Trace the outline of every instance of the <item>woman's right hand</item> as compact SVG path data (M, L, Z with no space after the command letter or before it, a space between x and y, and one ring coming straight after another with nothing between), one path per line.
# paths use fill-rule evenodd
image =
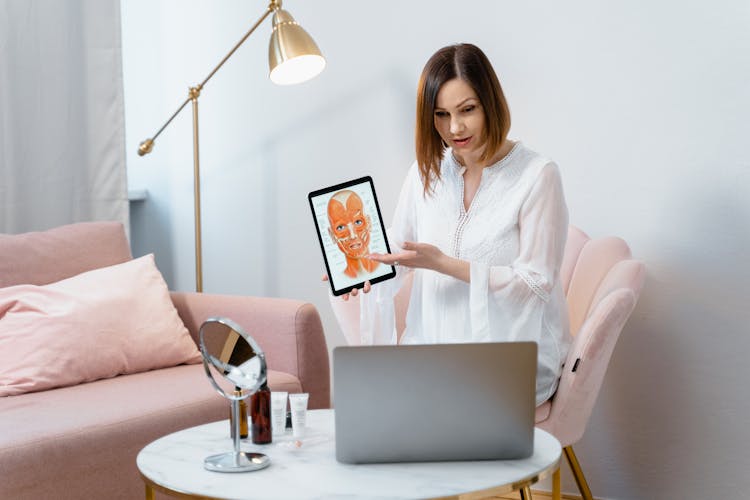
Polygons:
M350 296L355 297L359 294L359 289L355 288L349 293L346 293L341 296L344 301L349 301ZM363 293L369 293L371 289L371 285L369 281L365 281L363 289L362 288ZM322 277L322 281L328 281L328 277L325 273Z

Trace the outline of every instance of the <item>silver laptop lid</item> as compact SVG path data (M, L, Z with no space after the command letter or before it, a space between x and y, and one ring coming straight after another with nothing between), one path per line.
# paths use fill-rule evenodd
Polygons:
M333 350L334 397L337 461L348 463L473 460L526 458L532 454L535 404L535 388L537 345L533 342L338 347Z

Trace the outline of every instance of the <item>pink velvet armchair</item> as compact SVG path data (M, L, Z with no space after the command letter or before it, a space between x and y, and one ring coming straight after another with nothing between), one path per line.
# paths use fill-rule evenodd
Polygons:
M47 498L90 498L125 499L142 498L144 489L136 465L136 454L149 442L163 435L195 425L229 418L228 402L216 394L206 378L201 364L184 364L64 387L0 397L0 498L28 499ZM269 384L273 390L310 393L309 408L326 408L330 406L329 366L328 353L320 319L315 307L308 303L283 299L171 292L171 299L193 340L197 340L198 328L210 316L228 316L248 331L265 351L269 372ZM0 288L21 284L46 285L87 271L130 261L131 254L122 224L107 222L73 224L42 232L0 236Z
M564 368L557 391L551 400L537 408L536 425L552 434L561 442L566 457L583 498L589 500L593 498L572 446L582 437L594 406L615 345L624 326L635 306L645 279L645 266L640 262L632 259L630 249L624 240L614 237L591 239L580 229L570 225L561 273L561 277L569 306L570 331L574 338ZM560 499L560 474L558 469L553 478L553 498Z

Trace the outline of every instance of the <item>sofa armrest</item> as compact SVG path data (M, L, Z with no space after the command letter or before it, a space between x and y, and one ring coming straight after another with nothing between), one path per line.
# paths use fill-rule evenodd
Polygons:
M198 342L200 325L210 317L227 317L242 326L258 343L264 351L269 369L290 373L298 378L304 391L310 394L309 409L330 408L330 372L328 351L319 314L312 304L289 299L209 294L186 292L171 292L172 301L194 340Z

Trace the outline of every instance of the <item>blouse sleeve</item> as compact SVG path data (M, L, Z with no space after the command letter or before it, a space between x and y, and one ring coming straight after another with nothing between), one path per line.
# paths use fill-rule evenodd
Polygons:
M554 285L559 276L568 227L568 214L565 202L559 170L554 163L548 162L541 170L519 212L519 255L509 266L490 266L485 263L470 263L471 295L471 309L472 319L480 330L487 328L487 301L492 300L511 308L513 304L527 304L534 299L548 302Z

